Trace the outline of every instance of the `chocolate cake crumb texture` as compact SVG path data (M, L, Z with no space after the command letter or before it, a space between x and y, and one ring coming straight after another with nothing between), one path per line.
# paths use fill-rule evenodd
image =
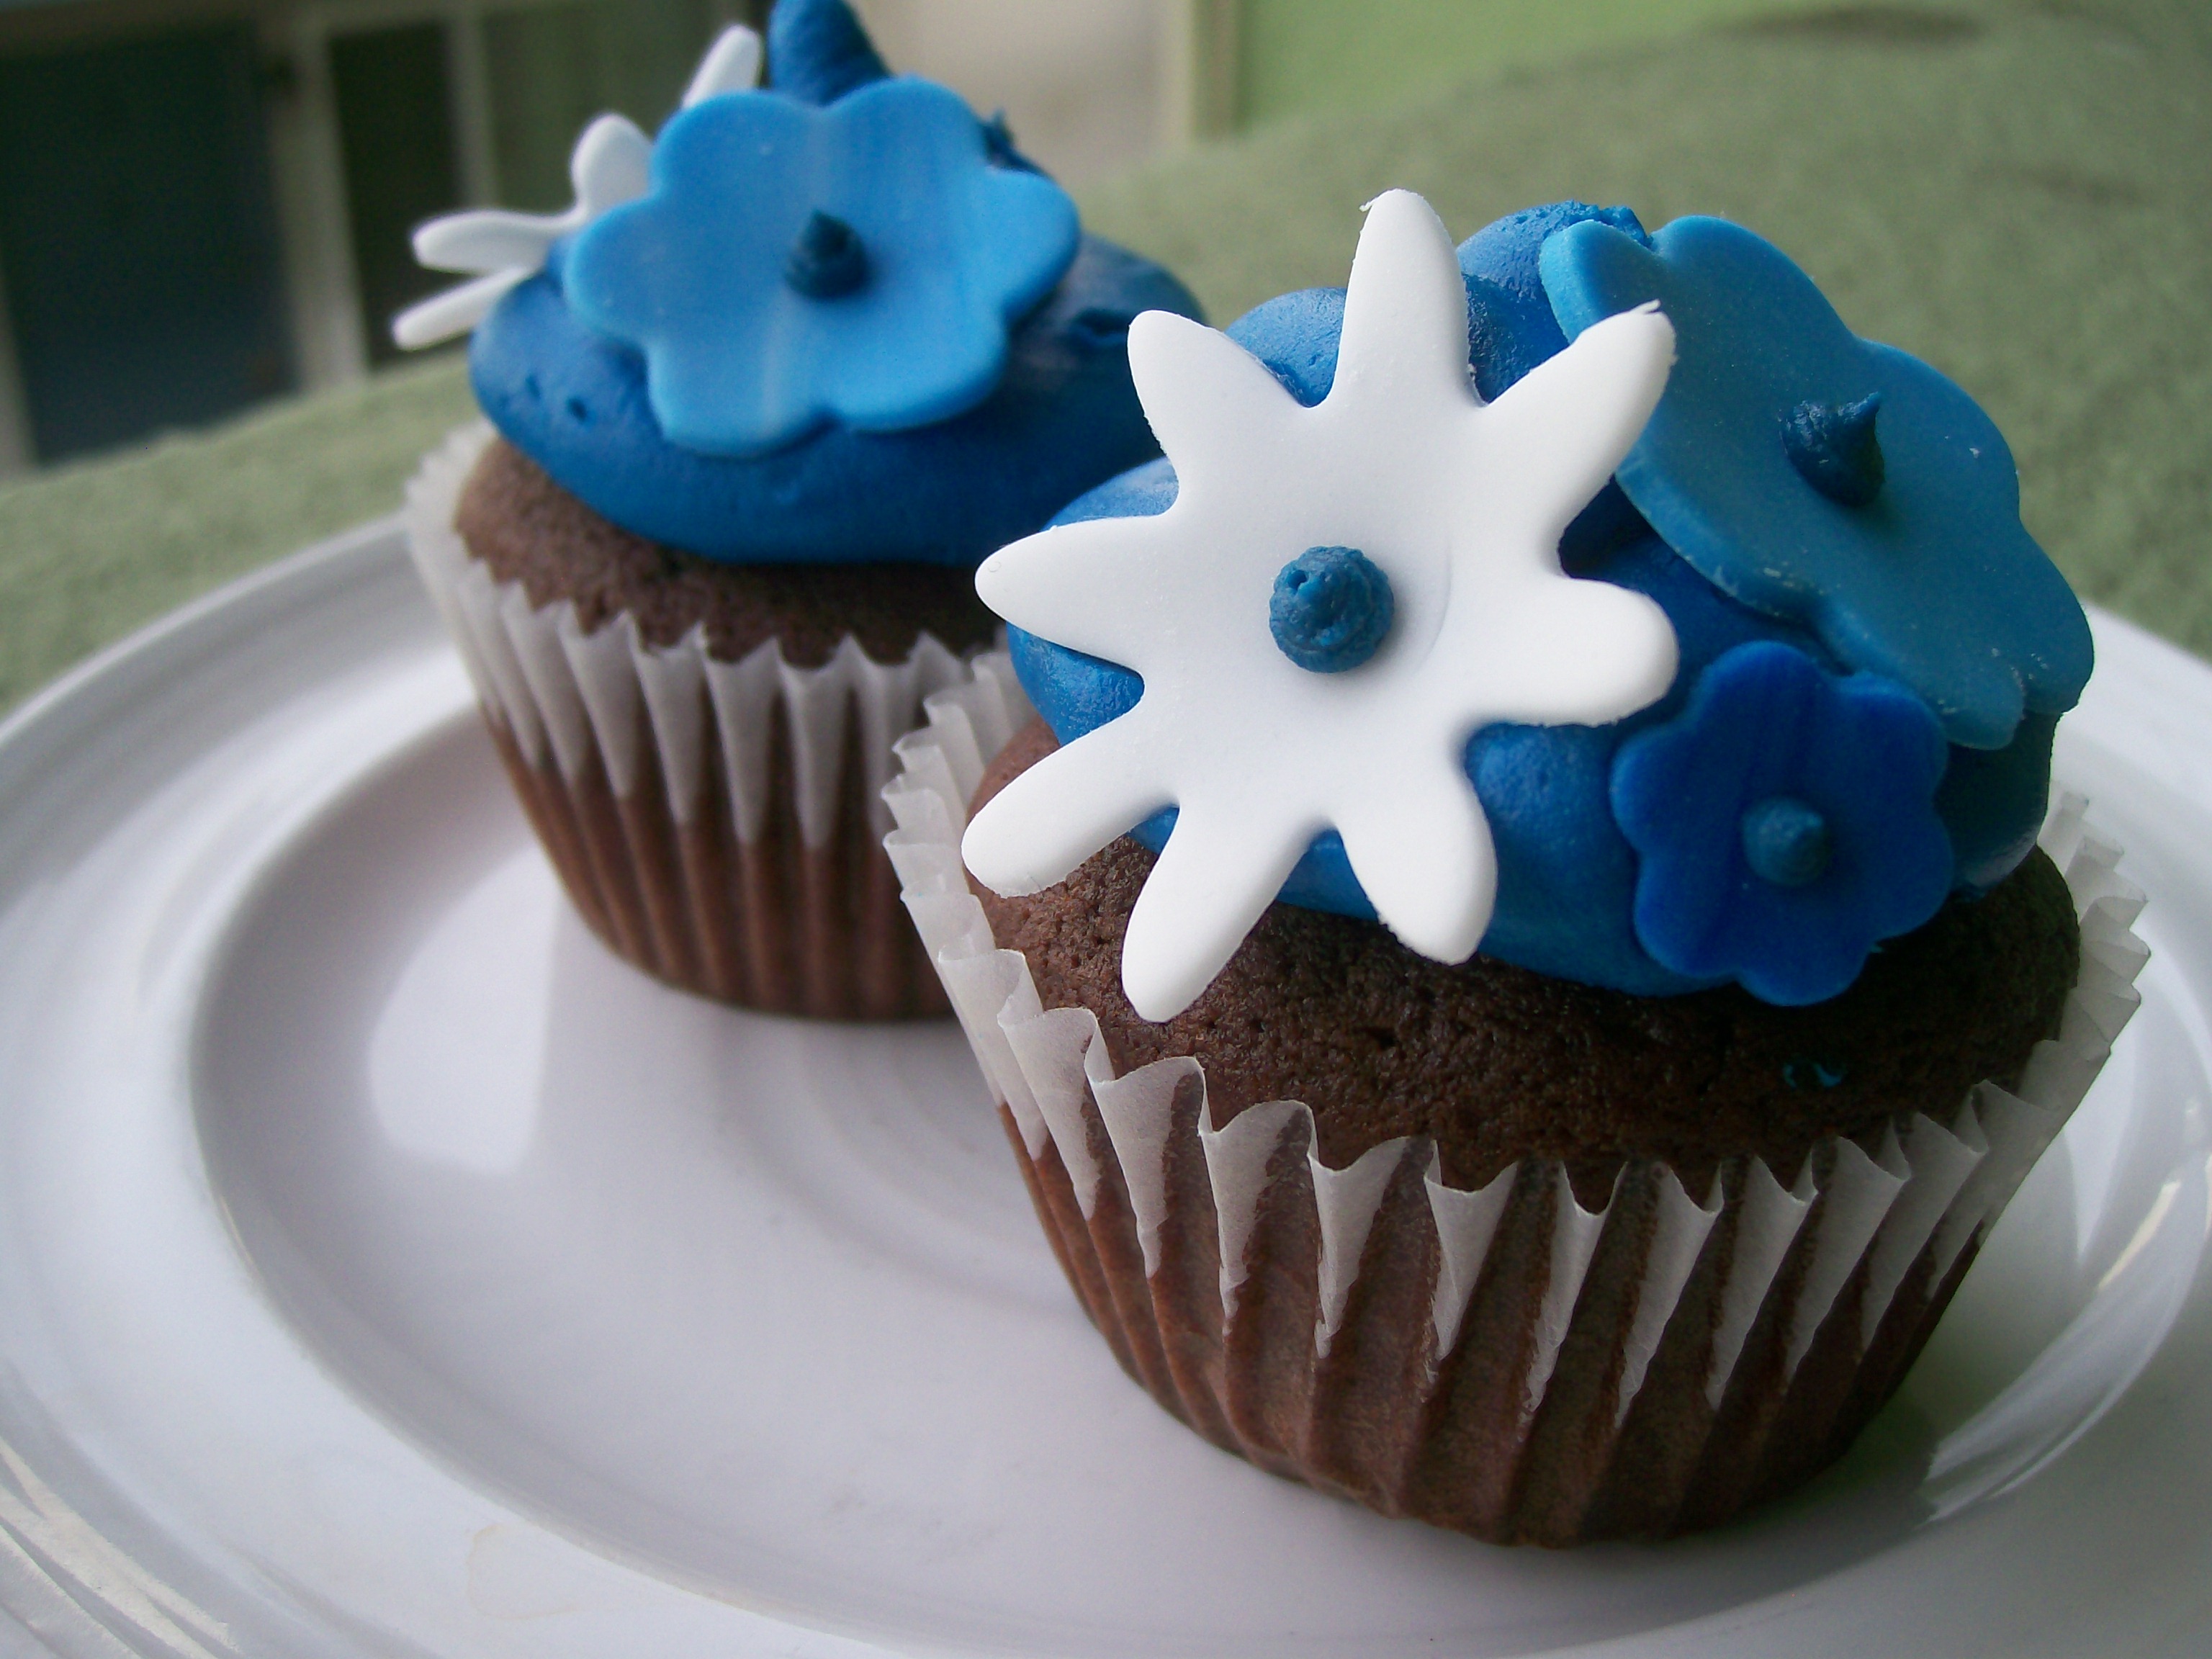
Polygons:
M990 643L998 621L974 594L972 574L966 569L910 563L748 565L708 560L621 530L554 482L536 463L504 439L493 440L465 485L454 521L471 553L500 581L520 581L535 607L571 599L586 634L628 611L650 645L668 647L703 622L711 657L734 661L773 638L781 641L786 660L800 666L822 665L848 633L875 661L902 661L925 631L957 653Z
M1312 1107L1323 1161L1340 1168L1372 1146L1402 1134L1433 1137L1449 1184L1473 1188L1526 1156L1565 1160L1584 1203L1601 1203L1623 1159L1648 1157L1672 1164L1694 1193L1722 1159L1756 1152L1786 1184L1820 1138L1875 1134L1893 1115L1919 1109L1947 1123L1976 1081L2014 1079L2035 1042L2053 1034L2079 964L2079 931L2063 878L2039 851L1983 899L1951 903L1925 927L1880 949L1848 992L1811 1007L1771 1007L1734 987L1674 997L1641 997L1550 977L1481 956L1454 967L1410 952L1377 924L1276 903L1201 998L1164 1025L1138 1019L1119 983L1122 933L1154 854L1123 837L1045 892L1015 899L976 889L999 945L1024 954L1046 1007L1082 1006L1096 1012L1117 1072L1176 1054L1202 1060L1217 1125L1253 1103L1287 1097ZM1057 745L1041 720L1015 737L985 774L976 806Z

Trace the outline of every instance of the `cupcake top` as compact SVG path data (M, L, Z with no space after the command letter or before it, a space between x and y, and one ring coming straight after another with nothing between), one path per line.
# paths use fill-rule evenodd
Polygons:
M1380 919L1412 950L1450 963L1480 951L1546 974L1646 995L1736 983L1771 1004L1814 1004L1841 993L1879 945L2002 879L2031 848L2045 806L2052 726L2087 681L2092 651L2081 608L2019 520L2016 471L2001 435L1966 394L1925 363L1853 336L1802 271L1753 233L1715 219L1685 218L1649 235L1628 210L1560 203L1501 219L1456 249L1419 198L1395 191L1371 204L1347 289L1284 295L1217 334L1177 317L1140 318L1130 337L1138 386L1167 455L1097 489L978 571L978 591L1009 620L1021 679L1063 745L979 812L963 848L978 878L1000 893L1035 892L1126 831L1161 852L1124 942L1124 988L1145 1018L1170 1018L1203 989L1271 901Z
M558 216L475 210L426 224L415 241L423 264L477 276L400 317L394 333L416 346L473 328L470 370L479 403L500 431L570 492L623 529L708 558L745 562L975 562L1091 486L1158 453L1130 380L1125 342L1133 317L1152 308L1197 316L1193 298L1161 267L1083 234L1066 193L1017 152L1002 121L981 122L946 88L887 72L843 0L781 0L769 21L770 88L757 90L763 43L745 28L727 30L708 52L678 111L652 139L620 116L602 116L584 132L571 162L575 204Z

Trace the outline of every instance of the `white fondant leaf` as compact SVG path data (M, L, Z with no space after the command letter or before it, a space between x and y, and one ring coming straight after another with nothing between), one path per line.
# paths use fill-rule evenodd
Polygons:
M1495 896L1496 863L1490 832L1471 783L1459 767L1404 774L1391 792L1347 796L1338 805L1337 824L1351 867L1382 921L1405 945L1434 960L1458 963L1474 954L1489 920Z
M617 114L595 118L580 137L569 160L575 198L570 208L561 215L535 215L496 209L471 210L432 220L416 230L411 244L417 262L429 269L480 274L477 280L443 292L400 314L392 324L393 338L405 349L418 349L466 332L482 320L506 292L540 270L552 246L612 208L643 195L647 188L652 143L635 124Z
M1580 506L1602 488L1644 428L1664 390L1674 355L1674 331L1669 320L1652 305L1611 316L1588 329L1565 349L1533 369L1499 396L1485 425L1492 469L1510 477L1543 468L1559 482L1555 490L1524 500L1549 508L1547 522L1528 527L1537 534L1547 532L1554 544ZM1567 516L1549 523L1563 509Z
M497 209L470 210L431 220L415 231L411 244L418 263L431 269L476 273L538 269L552 243L578 230L611 208L642 195L647 189L651 143L635 125L618 115L603 115L592 122L580 138L571 157L571 175L576 193L573 206L561 215L536 215Z
M1168 1020L1189 1005L1217 975L1267 908L1310 842L1314 828L1247 820L1234 804L1184 802L1175 827L1131 914L1123 947L1122 975L1125 992L1139 1017L1154 1022Z
M1010 896L1029 895L1056 884L1104 846L1171 803L1157 776L1143 765L1149 742L1149 717L1133 711L1048 756L1012 781L975 817L963 837L963 855L971 871L993 890Z
M1487 719L1538 724L1605 724L1622 718L1658 700L1672 684L1678 663L1675 635L1664 611L1646 595L1597 580L1559 580L1530 585L1513 613L1513 627L1490 630L1486 678L1492 688Z
M748 90L757 85L763 62L761 37L744 25L732 25L725 28L711 45L682 97L681 106L686 109L708 97L731 92Z
M1211 481L1201 466L1184 477L1182 457L1201 458L1212 452L1224 429L1251 434L1287 425L1301 410L1297 401L1260 361L1222 333L1176 313L1155 310L1138 315L1128 331L1128 357L1136 390L1162 451L1177 467L1180 491L1204 490Z
M493 209L476 210L442 216L423 224L413 234L413 249L417 263L429 269L478 274L536 269L561 233L561 218Z
M574 204L562 220L574 219L575 229L611 208L645 195L648 187L652 140L629 118L617 114L602 114L588 125L571 155L570 171Z
M1467 359L1468 298L1449 234L1427 201L1410 191L1393 190L1376 198L1368 208L1346 295L1337 370L1328 402L1422 398L1447 401L1472 401Z
M465 333L483 319L504 295L531 274L523 269L494 272L444 291L401 313L392 324L393 339L404 349L418 349Z
M992 556L977 569L976 593L993 611L1034 634L1117 663L1132 665L1138 649L1174 622L1175 605L1158 566L1175 558L1175 546L1146 528L1148 519L1100 519L1050 528ZM1103 591L1116 595L1115 604L1101 605L1097 596Z

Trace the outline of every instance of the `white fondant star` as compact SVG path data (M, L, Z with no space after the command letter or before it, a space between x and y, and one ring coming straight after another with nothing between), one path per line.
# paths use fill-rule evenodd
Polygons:
M994 891L1018 896L1053 885L1107 842L1171 804L1180 817L1129 920L1121 963L1125 991L1141 1018L1164 1021L1188 1006L1221 969L1316 835L1333 827L1378 915L1407 946L1444 963L1466 960L1488 926L1497 881L1492 841L1463 762L1470 735L1491 722L1601 723L1623 717L1662 696L1675 672L1675 636L1662 611L1644 595L1561 572L1560 534L1626 455L1661 395L1673 356L1672 325L1651 307L1601 321L1486 406L1470 383L1465 290L1448 233L1421 197L1394 191L1370 204L1349 280L1334 385L1318 406L1302 407L1263 365L1220 333L1164 312L1140 315L1129 333L1129 362L1146 413L1180 483L1164 514L1075 522L1010 544L981 566L977 591L1000 615L1043 638L1133 669L1144 680L1137 707L1034 765L987 805L965 833L968 866ZM1372 659L1345 672L1317 673L1294 665L1270 633L1270 599L1277 571L1310 547L1357 547L1388 575L1395 603L1392 629Z
M653 142L632 121L616 114L595 118L580 136L570 158L573 206L560 215L534 215L495 209L471 210L429 221L415 232L412 245L417 262L429 269L472 274L476 279L438 294L401 313L393 322L393 338L404 349L419 349L466 332L482 320L507 292L539 270L552 244L578 231L611 209L646 193ZM709 96L750 88L757 83L762 64L762 42L754 30L733 25L722 32L706 52L681 101L685 109Z

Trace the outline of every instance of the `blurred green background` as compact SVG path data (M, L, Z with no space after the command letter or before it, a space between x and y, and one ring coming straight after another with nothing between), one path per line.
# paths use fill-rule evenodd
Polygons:
M1632 205L1650 225L1686 212L1722 213L1771 236L1808 269L1856 330L1919 354L1963 383L1997 418L2021 464L2026 520L2082 592L2188 646L2212 654L2212 6L2179 0L1955 0L1955 3L1821 6L1790 0L1556 0L1550 5L1249 0L1170 9L1168 94L1198 105L1180 127L1233 126L1078 188L1091 228L1164 260L1194 286L1218 322L1284 289L1343 281L1364 200L1394 185L1423 191L1460 237L1513 208L1568 196ZM224 579L393 506L418 453L471 410L458 360L399 366L194 433L0 483L0 702L16 700L78 656ZM550 73L528 77L566 128L580 96Z
M1234 9L1236 122L1247 125L1317 110L1383 106L1465 80L1606 48L1630 48L1706 27L1767 19L1849 16L1862 27L1886 14L1911 28L1912 12L1941 17L1945 8L1911 5L1838 8L1819 0L1378 0L1373 4L1346 4L1338 0L1245 0Z

